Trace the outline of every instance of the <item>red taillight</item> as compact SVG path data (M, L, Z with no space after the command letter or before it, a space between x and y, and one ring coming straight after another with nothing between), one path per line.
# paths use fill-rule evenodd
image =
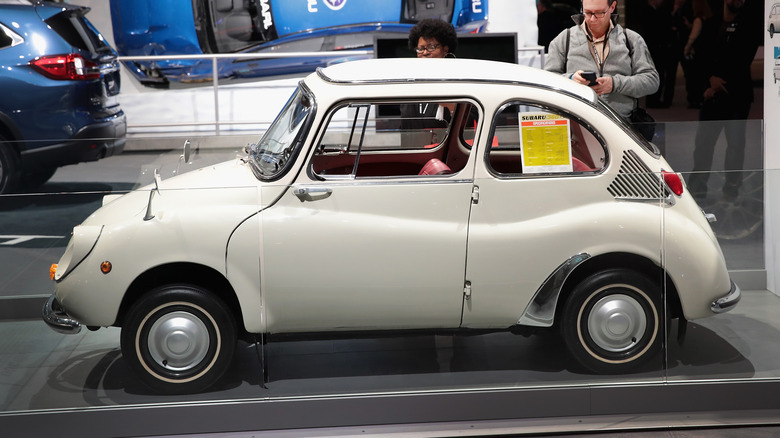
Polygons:
M75 54L69 54L65 55L59 55L39 57L30 62L31 67L47 77L57 80L89 80L99 78L100 74L97 64L84 59L81 55Z
M678 173L670 172L663 170L661 170L664 181L672 192L677 196L681 196L684 190L684 187L682 179Z

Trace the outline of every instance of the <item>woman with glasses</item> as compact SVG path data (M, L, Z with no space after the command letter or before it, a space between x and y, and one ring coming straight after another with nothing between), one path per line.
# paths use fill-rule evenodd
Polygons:
M546 70L559 73L579 83L591 86L596 93L617 112L628 120L640 97L654 93L659 88L659 77L644 40L638 33L624 28L617 23L616 0L582 0L582 14L572 16L575 25L562 32L551 43L545 65ZM593 82L583 77L582 72L594 72L596 77Z
M453 25L441 19L429 18L421 20L410 29L408 40L409 48L416 53L417 58L438 58L455 57L454 52L457 47L457 35ZM449 104L404 104L400 106L402 143L407 144L413 142L406 133L429 129L434 132L444 129L448 126L455 105Z
M410 30L409 37L409 48L415 51L418 58L435 58L454 57L454 53L457 47L457 34L451 23L438 19L424 19L419 22Z

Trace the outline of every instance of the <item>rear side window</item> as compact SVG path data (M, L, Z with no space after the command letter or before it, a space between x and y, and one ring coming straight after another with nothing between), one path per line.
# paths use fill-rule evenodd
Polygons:
M1 23L0 24L0 49L14 46L23 42L22 37L17 34L13 31Z
M605 150L601 137L577 119L561 111L544 106L520 103L511 103L504 106L498 113L494 121L492 143L487 150L487 161L490 170L498 175L507 177L525 175L597 173L602 170L605 164Z
M110 51L111 49L94 28L88 22L84 17L63 12L52 17L46 20L47 24L70 45L79 49L94 53L104 51Z

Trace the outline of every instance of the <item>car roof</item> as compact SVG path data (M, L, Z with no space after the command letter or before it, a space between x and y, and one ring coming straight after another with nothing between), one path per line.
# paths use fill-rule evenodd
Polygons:
M325 81L333 83L402 83L447 81L448 82L466 82L524 84L560 90L580 97L585 100L594 102L597 98L593 90L560 75L537 68L502 62L471 59L455 59L451 58L433 59L403 58L386 58L380 59L360 60L342 63L318 69L316 74Z

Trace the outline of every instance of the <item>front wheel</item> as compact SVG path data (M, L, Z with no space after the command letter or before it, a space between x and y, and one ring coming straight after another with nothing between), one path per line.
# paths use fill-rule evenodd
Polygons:
M121 334L121 348L124 359L143 383L156 392L174 394L200 392L214 384L226 371L232 360L236 342L236 332L235 323L227 306L210 292L192 285L168 285L152 290L132 306L125 319Z
M587 369L600 374L624 373L635 369L653 357L661 350L664 324L660 287L646 277L630 270L615 269L597 273L587 278L577 285L565 304L562 323L562 332L569 351Z

